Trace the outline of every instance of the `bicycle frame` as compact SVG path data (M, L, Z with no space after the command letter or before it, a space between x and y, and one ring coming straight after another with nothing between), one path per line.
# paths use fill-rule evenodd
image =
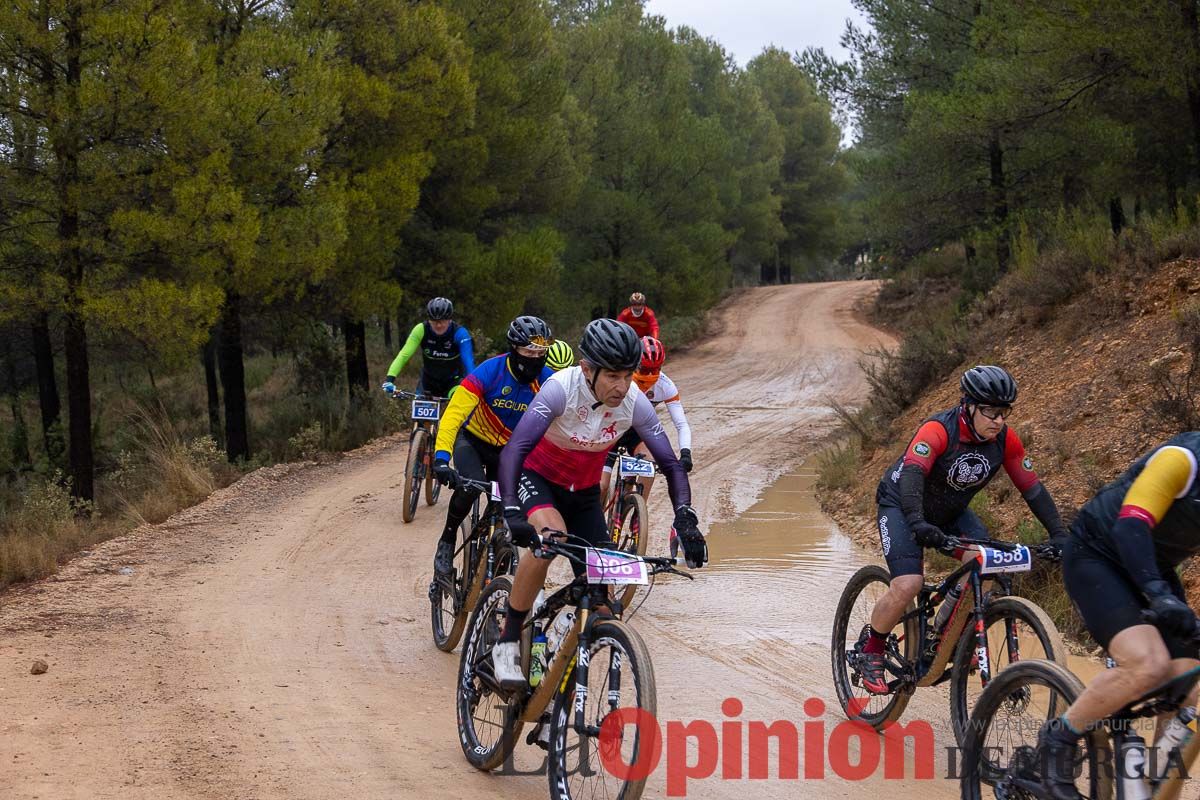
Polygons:
M986 634L985 617L986 609L983 599L983 580L993 580L999 584L1004 594L1011 593L1011 580L1004 574L983 576L980 571L983 556L977 554L934 587L926 586L921 589L915 609L905 614L901 621L906 632L914 628L919 649L916 663L892 664L894 674L905 674L909 683L916 687L932 686L949 679L951 673L948 666L968 621L973 620L980 680L984 687L990 680L990 650ZM925 643L930 634L930 621L938 605L965 576L967 580L957 605L951 615L931 661L922 669L927 656L924 652ZM1011 654L1019 654L1019 641L1011 621L1006 621L1009 648Z
M471 531L467 538L454 554L454 558L466 547L468 552L467 562L470 566L470 573L464 576L463 592L455 592L456 600L456 613L464 607L470 608L474 606L483 588L495 575L497 554L496 535L502 516L502 502L489 499L483 513L479 513L478 502L473 506L471 517ZM487 542L482 548L480 542Z

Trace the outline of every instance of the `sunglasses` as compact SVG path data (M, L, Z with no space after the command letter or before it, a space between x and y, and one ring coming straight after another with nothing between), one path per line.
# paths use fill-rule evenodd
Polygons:
M635 374L645 377L655 377L659 375L661 371L660 369L655 369L649 370L640 368L635 370Z
M994 421L1000 418L1007 419L1011 417L1013 410L1011 406L988 406L980 405L976 407L981 415L990 420Z

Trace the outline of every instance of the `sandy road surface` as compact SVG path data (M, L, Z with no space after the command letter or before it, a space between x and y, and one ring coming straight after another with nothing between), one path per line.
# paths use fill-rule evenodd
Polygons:
M468 768L458 747L452 703L456 659L429 644L426 587L444 505L420 509L413 525L400 525L397 500L404 446L396 439L371 445L334 464L263 470L166 523L101 546L48 581L0 596L0 798L545 798L543 776L485 776ZM774 564L776 538L749 540L719 525L749 508L765 485L794 468L831 423L826 398L856 401L864 385L855 363L862 350L889 339L856 320L851 307L874 286L856 282L761 289L744 294L721 313L722 333L667 365L682 390L694 432L696 504L710 526L714 565L694 582L667 580L634 619L650 645L658 678L660 716L671 719L721 721L720 700L733 695L745 703L744 719L808 719L799 709L808 697L834 704L828 665L828 623L844 578L865 559L810 509L792 516L808 531L778 545L792 554ZM882 787L840 782L723 781L691 782L688 797L849 797ZM887 791L896 797L951 795L946 785L888 783ZM649 783L646 797L666 795L662 768ZM35 657L51 664L43 677L28 674ZM946 715L941 697L927 702L930 717ZM521 746L517 766L536 765L531 749ZM658 486L650 508L666 508Z

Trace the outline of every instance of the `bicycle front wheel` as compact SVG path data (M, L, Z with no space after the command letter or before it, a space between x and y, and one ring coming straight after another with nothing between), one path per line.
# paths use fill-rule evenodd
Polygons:
M966 726L960 787L962 800L982 800L985 785L992 788L987 797L1039 797L1045 760L1037 750L1038 733L1044 721L1068 706L1084 689L1082 682L1064 667L1054 662L1035 659L1013 664L998 674L981 693ZM1082 796L1096 800L1109 800L1113 795L1112 751L1105 731L1098 727L1082 739L1080 745L1081 762L1077 768L1076 789Z
M650 656L643 641L633 628L618 620L597 622L592 628L587 671L587 691L584 700L584 724L582 730L576 728L576 672L568 676L565 690L556 695L550 725L550 753L548 775L552 800L579 800L583 798L612 798L616 800L638 800L643 792L653 751L660 745L656 714L656 687Z
M408 523L414 519L424 477L423 453L427 442L427 432L419 428L412 433L406 466L405 475L402 517L403 522Z
M500 576L493 580L485 589L472 615L460 662L456 702L456 710L461 748L469 763L477 769L488 771L501 766L512 751L523 726L516 699L511 702L500 692L494 674L491 654L505 620L507 600L512 588L512 580L507 576Z
M895 668L915 662L917 654L915 621L889 635L886 658L889 682L897 687L888 695L872 695L862 686L857 664L875 606L890 587L890 575L886 569L875 564L863 567L850 578L842 594L835 614L831 651L833 680L838 699L848 719L865 721L878 730L885 724L899 718L908 704L913 688L903 684Z
M991 680L995 679L998 673L1012 664L1031 659L1040 659L1066 665L1068 655L1060 634L1053 622L1041 608L1027 599L1019 597L1003 597L986 604L984 620ZM972 627L964 629L958 642L950 682L951 719L958 743L963 746L970 713L983 690L978 670L977 637ZM1053 717L1066 709L1052 706L1046 710ZM1015 637L1015 643L1009 636L1010 631Z
M622 500L619 524L613 526L614 545L618 550L644 557L647 547L649 517L645 499L636 492L630 491L625 494ZM628 585L621 591L619 599L624 609L628 608L638 588L634 585Z

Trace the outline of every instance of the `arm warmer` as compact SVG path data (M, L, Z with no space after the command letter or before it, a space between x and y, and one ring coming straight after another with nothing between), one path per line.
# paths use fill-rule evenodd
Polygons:
M1067 532L1053 498L1040 481L1022 494L1031 511L1038 520L1046 529L1051 538L1066 536Z
M919 465L905 463L901 469L899 483L899 490L901 502L901 508L906 520L910 525L924 521L923 501L924 497L925 474Z
M643 395L639 394L634 408L632 426L643 440L661 471L666 475L669 494L674 509L682 505L691 505L690 487L686 473L677 458L661 423L650 401Z

